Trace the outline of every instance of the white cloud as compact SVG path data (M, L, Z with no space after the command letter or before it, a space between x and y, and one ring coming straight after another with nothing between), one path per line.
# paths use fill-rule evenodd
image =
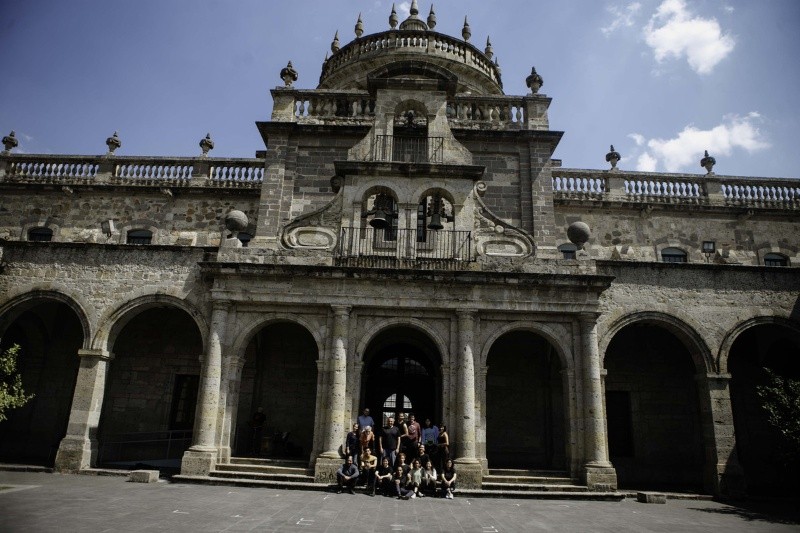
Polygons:
M638 2L633 2L622 8L616 5L611 5L606 7L606 11L612 15L613 19L611 23L601 29L602 33L607 36L622 27L629 27L633 26L635 17L642 5Z
M397 9L398 17L401 22L407 18L410 14L410 8L411 4L407 1L397 3Z
M657 159L652 156L649 153L645 152L638 157L636 165L636 170L646 172L652 172L656 171Z
M34 140L34 137L23 132L20 132L19 134L22 139L26 142L30 142Z
M656 61L661 62L669 58L680 59L685 56L691 68L699 74L709 74L717 64L730 54L735 45L735 40L728 34L724 35L716 18L704 19L691 13L684 0L664 0L643 30L646 44L652 48Z
M686 171L698 166L705 149L715 156L727 156L737 149L742 149L750 153L765 149L770 146L756 125L761 117L757 112L751 112L744 116L734 115L725 116L722 123L708 130L701 130L692 125L687 126L672 139L651 139L646 142L647 150L639 156L636 169L644 171L654 171L659 163L669 172ZM632 137L639 134L629 134Z
M636 144L637 146L641 146L645 143L645 139L646 140L644 136L638 133L630 133L632 134L628 134L628 137L632 139Z

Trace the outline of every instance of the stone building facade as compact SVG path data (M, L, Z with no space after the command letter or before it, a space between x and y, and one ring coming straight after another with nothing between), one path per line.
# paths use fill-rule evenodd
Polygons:
M609 170L568 169L552 158L562 133L550 129L542 79L535 71L528 77L529 95L507 96L490 47L482 51L470 44L467 24L460 39L435 32L435 14L421 20L414 3L411 16L400 24L394 14L387 31L332 44L316 90L297 89L291 63L281 73L284 85L273 90L272 120L256 123L267 149L252 159L213 158L211 138L201 140L202 156L165 158L120 156L115 135L105 156L12 154L17 139L8 135L0 161L0 329L3 345L21 344L23 382L37 397L0 426L0 459L53 464L64 471L157 458L180 460L182 474L206 476L250 449L248 421L258 405L268 414L268 432L288 435L291 453L307 460L319 482L328 481L340 461L345 433L363 406L378 416L404 410L448 425L462 484L478 488L491 467L560 471L593 490L654 486L732 494L790 485L790 475L776 466L775 435L759 409L754 387L764 380L762 366L796 378L800 370L800 181L715 175L708 159L702 175L619 171L612 146Z

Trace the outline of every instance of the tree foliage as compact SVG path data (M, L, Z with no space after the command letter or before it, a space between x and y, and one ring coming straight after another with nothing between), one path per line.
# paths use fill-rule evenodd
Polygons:
M15 344L0 353L0 422L7 420L6 412L8 410L20 407L26 404L34 395L27 395L24 391L22 384L21 376L17 371L17 361L20 350L20 346Z
M783 377L765 367L768 378L768 384L757 386L757 392L762 402L762 406L768 415L767 421L782 435L783 456L787 464L800 463L800 381Z

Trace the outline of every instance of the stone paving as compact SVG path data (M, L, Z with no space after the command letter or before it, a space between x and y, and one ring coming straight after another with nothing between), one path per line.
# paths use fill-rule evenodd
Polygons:
M125 478L16 472L0 472L0 487L11 487L0 489L0 531L5 533L63 531L100 533L106 531L180 531L203 532L242 531L460 531L487 533L520 531L679 532L739 531L760 532L799 531L800 511L793 503L768 503L726 504L709 501L670 500L664 505L644 504L628 499L618 503L456 498L452 500L427 498L408 501L362 495L179 484L164 481L149 484L129 483Z

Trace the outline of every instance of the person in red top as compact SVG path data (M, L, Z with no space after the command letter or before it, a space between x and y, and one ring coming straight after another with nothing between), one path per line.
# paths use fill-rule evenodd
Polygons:
M409 415L409 420L407 425L408 429L407 446L406 455L412 460L414 458L419 456L419 452L418 447L420 442L422 430L420 424L415 420L415 416L413 413Z

